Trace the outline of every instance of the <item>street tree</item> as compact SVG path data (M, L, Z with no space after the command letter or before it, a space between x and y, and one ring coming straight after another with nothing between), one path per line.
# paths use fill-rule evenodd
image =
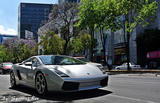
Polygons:
M34 55L37 55L36 41L32 40L16 39L9 39L5 41L4 41L3 45L7 50L7 56L9 56L8 62L9 61L10 61L14 63L20 62Z
M7 51L7 47L6 49L3 45L0 45L0 63L5 62L9 60L9 54L11 54Z
M78 4L76 3L63 3L61 6L61 4L54 6L52 12L50 14L50 20L55 20L55 24L58 25L58 29L59 28L61 32L61 36L65 41L64 47L63 54L66 54L67 52L67 46L71 38L74 36L73 31L73 25L76 20L77 15L78 11Z
M117 9L119 8L117 8L118 4L118 0L100 0L100 1L96 3L98 4L95 4L94 10L96 15L97 15L95 19L96 19L96 29L98 29L100 33L98 34L100 34L103 50L103 54L105 57L106 53L105 55L106 51L105 53L106 50L105 45L106 44L105 37L103 37L107 34L104 34L104 30L110 29L112 32L117 30L120 29L119 26L118 26L116 21L118 16L120 16L120 14ZM106 63L106 58L104 57L104 64L107 64L108 66L109 67L110 67L107 62Z
M89 50L88 49L91 45L91 35L86 33L80 33L80 34L71 40L70 43L72 45L69 46L70 50L72 46L72 53L81 53L85 51L85 50Z
M81 5L79 6L78 21L77 25L75 26L77 26L83 30L84 29L90 30L89 31L90 36L91 34L91 40L92 40L90 48L90 59L93 60L93 50L94 38L93 40L94 36L94 33L96 21L97 16L95 12L95 9L94 9L97 4L98 0L81 0Z
M83 0L80 2L82 2L79 8L80 9L79 16L79 21L78 23L79 27L85 28L90 30L91 37L93 38L95 27L98 27L101 33L100 32L101 35L103 47L104 49L105 40L104 42L103 35L103 29L110 29L111 31L115 31L119 29L123 26L125 29L124 33L127 32L127 45L126 43L127 50L127 54L128 70L130 70L129 65L129 44L130 36L135 28L140 24L144 26L148 24L149 24L150 21L154 20L157 8L157 4L156 0L151 0L153 1L147 0Z
M121 25L125 25L123 27L125 28L124 31L125 29L124 33L128 32L127 33L127 40L126 44L127 52L127 58L128 70L132 70L131 69L129 66L130 56L129 57L130 53L129 45L130 37L135 28L139 25L145 26L147 25L154 20L156 16L156 12L158 8L158 4L156 0L151 0L153 1L149 0L119 0L121 1L117 4L120 5L116 7L118 7L118 11L121 15L122 17L123 15L123 19L116 19L119 20L117 24L121 26Z
M44 35L40 36L41 40L39 44L40 45L42 46L43 50L43 54L63 54L63 50L65 42L66 41L61 38L56 34L53 32L49 31Z

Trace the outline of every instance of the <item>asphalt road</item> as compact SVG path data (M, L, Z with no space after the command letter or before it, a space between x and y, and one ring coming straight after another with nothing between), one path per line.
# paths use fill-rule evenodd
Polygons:
M36 94L34 89L29 88L22 86L17 89L12 89L10 88L9 79L9 75L0 75L0 103L19 103L23 102L28 103L74 103L160 103L160 76L157 76L149 74L140 75L138 74L122 74L120 75L111 75L109 79L109 83L108 87L107 87L100 89L79 92L69 93L50 92L45 96L40 96Z

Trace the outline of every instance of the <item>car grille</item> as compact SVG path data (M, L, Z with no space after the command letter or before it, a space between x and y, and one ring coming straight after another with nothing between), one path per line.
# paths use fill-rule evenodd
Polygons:
M63 86L62 87L63 90L66 91L71 91L78 90L79 86L79 83L75 82L64 82Z
M94 81L90 82L84 82L80 83L80 88L92 87L95 86L100 85L100 81Z
M62 89L65 91L73 91L84 90L91 89L95 88L93 89L103 87L108 85L108 77L107 77L101 80L96 81L84 82L71 82L65 81L63 84Z

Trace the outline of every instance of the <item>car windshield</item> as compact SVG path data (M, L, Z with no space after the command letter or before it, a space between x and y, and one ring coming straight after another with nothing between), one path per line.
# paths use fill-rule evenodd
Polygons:
M41 56L38 58L40 58L43 63L43 64L48 65L75 65L82 64L86 64L86 63L77 59L71 58L73 57L61 56Z
M84 62L91 62L86 58L76 58Z

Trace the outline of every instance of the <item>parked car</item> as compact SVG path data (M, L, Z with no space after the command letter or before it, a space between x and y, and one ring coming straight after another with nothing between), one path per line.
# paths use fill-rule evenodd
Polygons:
M42 55L38 56L34 56L22 62L23 63L14 64L10 73L10 83L12 88L16 87L17 85L22 84L36 89L37 93L42 95L46 93L48 91L61 91L68 92L86 90L94 89L104 87L108 85L108 76L104 71L97 67L87 63L81 61L72 57L67 56L47 55Z
M12 67L13 64L9 62L3 62L5 63L1 63L0 66L0 71L3 75L4 74L10 71Z
M98 67L99 68L103 69L104 71L104 67L101 65L103 64L92 62L88 59L84 57L73 57L75 58L82 61L90 64Z
M118 66L115 67L116 70L127 70L127 63L123 63L122 65ZM141 68L140 65L134 65L133 63L129 63L129 64L132 70L133 68L133 70L136 69L140 69Z

